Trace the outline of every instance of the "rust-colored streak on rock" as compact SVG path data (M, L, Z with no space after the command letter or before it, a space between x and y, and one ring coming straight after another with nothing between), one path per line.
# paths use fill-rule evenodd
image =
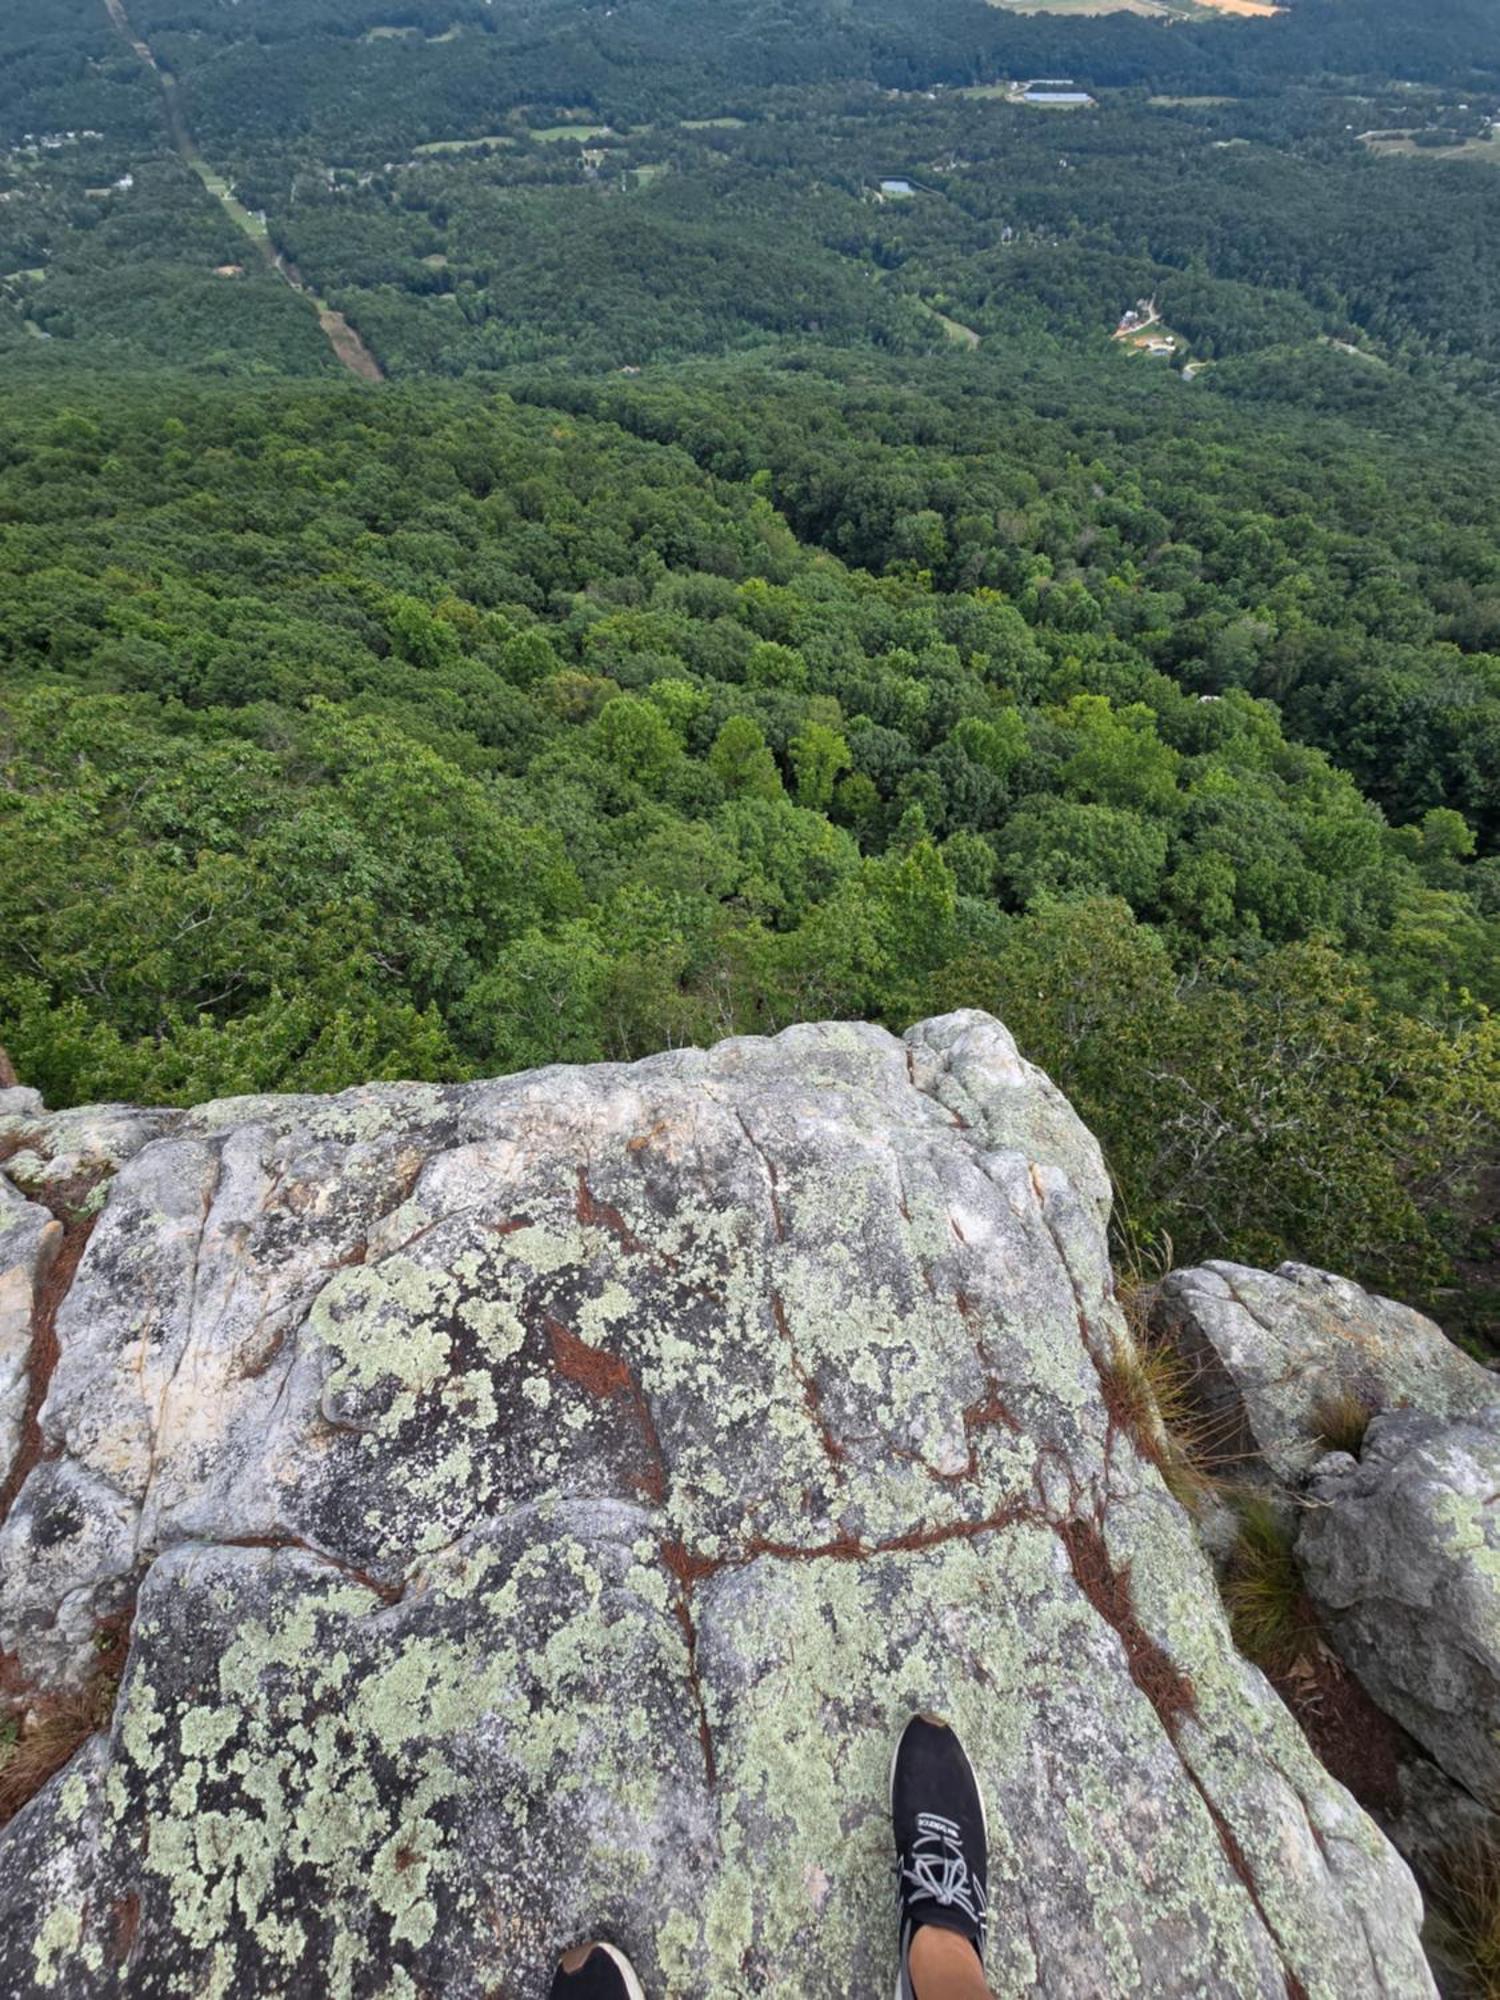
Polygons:
M284 1329L278 1329L262 1350L243 1364L239 1371L239 1380L256 1380L264 1376L285 1348L287 1335Z
M909 1530L904 1534L874 1543L866 1543L846 1532L826 1543L804 1546L755 1537L748 1541L740 1561L748 1562L764 1556L787 1561L860 1561L891 1554L919 1552L960 1540L969 1540L1025 1522L1041 1519L1031 1508L1017 1505L1005 1507L978 1521L962 1520Z
M767 1173L768 1193L776 1241L781 1242L786 1240L786 1229L780 1201L779 1179L774 1162L762 1152L761 1156Z
M697 1713L697 1724L707 1784L711 1790L717 1785L717 1764L698 1661L698 1632L692 1608L693 1589L700 1578L714 1573L721 1565L690 1553L680 1542L664 1541L659 1545L663 1563L677 1583L672 1611L682 1633L687 1653L688 1678Z
M1202 1799L1230 1867L1246 1891L1262 1925L1280 1951L1281 1943L1264 1907L1252 1870L1236 1836L1221 1811L1208 1796L1196 1774L1188 1772ZM1282 1970L1286 2000L1309 2000L1307 1988L1298 1975L1283 1959Z
M791 1368L800 1388L808 1415L817 1433L824 1454L831 1465L841 1465L846 1459L845 1449L830 1429L823 1409L821 1395L816 1379L801 1360L792 1335L781 1294L773 1289L771 1296L771 1308L774 1321L788 1353Z
M690 1550L681 1541L663 1540L660 1545L660 1554L664 1565L688 1595L700 1580L718 1574L725 1566L724 1559L707 1557Z
M1021 1427L992 1384L986 1396L967 1406L961 1415L968 1446L968 1455L963 1465L950 1472L941 1472L924 1460L918 1460L932 1479L940 1485L953 1486L962 1484L976 1477L979 1468L977 1436L980 1432L1000 1425L1019 1437Z
M645 1252L648 1246L628 1225L617 1207L594 1196L585 1171L581 1167L578 1171L575 1210L578 1221L585 1226L597 1226L606 1229L628 1253L637 1254Z
M130 1959L139 1930L141 1910L141 1897L133 1892L120 1897L113 1905L109 1914L109 1949L114 1966L123 1968Z
M380 1579L367 1570L344 1561L305 1539L291 1534L258 1535L246 1534L221 1538L214 1546L280 1551L293 1550L308 1554L331 1567L378 1598L384 1605L391 1605L400 1600L404 1587Z
M781 1542L762 1537L753 1537L745 1544L744 1561L749 1562L764 1556L787 1561L810 1561L817 1560L856 1561L865 1559L874 1551L852 1535L844 1534L830 1542L808 1546Z
M493 1234L504 1237L531 1226L533 1218L523 1215L506 1218L501 1221L488 1225Z
M544 1322L551 1344L555 1368L562 1377L596 1398L630 1394L633 1387L631 1371L622 1358L586 1342L550 1314Z
M1031 1509L1011 1504L978 1521L960 1521L911 1530L904 1534L875 1544L872 1554L915 1552L937 1547L956 1540L972 1540L984 1534L1001 1530L1036 1518Z
M1100 1531L1091 1521L1076 1519L1062 1523L1057 1530L1066 1550L1077 1585L1101 1617L1117 1632L1125 1649L1132 1678L1151 1703L1166 1733L1174 1740L1182 1718L1197 1716L1197 1702L1192 1683L1141 1625L1132 1600L1128 1571L1114 1568Z
M61 1222L61 1232L46 1269L40 1274L33 1300L27 1395L21 1422L19 1448L7 1479L0 1486L0 1524L6 1519L26 1478L45 1453L40 1414L59 1356L57 1316L75 1278L96 1218L77 1214L76 1205L93 1189L93 1177L87 1183L69 1184L42 1197Z
M1141 1626L1132 1601L1128 1570L1115 1569L1098 1528L1088 1520L1073 1519L1056 1527L1067 1551L1076 1583L1101 1617L1115 1629L1124 1645L1132 1678L1151 1703L1213 1825L1228 1864L1244 1888L1264 1929L1283 1955L1282 1970L1287 2000L1308 2000L1307 1990L1294 1970L1287 1966L1281 1941L1265 1909L1249 1862L1220 1808L1208 1794L1200 1777L1182 1754L1178 1734L1183 1718L1196 1719L1198 1702L1191 1681Z
M1015 1435L1021 1435L1021 1425L992 1385L986 1396L965 1408L963 1412L963 1422L966 1433L972 1434L977 1431L1001 1425Z
M558 1374L597 1400L620 1397L630 1402L645 1448L645 1461L636 1479L643 1497L658 1505L665 1498L667 1483L665 1462L652 1414L641 1387L624 1359L586 1342L550 1314L544 1320Z

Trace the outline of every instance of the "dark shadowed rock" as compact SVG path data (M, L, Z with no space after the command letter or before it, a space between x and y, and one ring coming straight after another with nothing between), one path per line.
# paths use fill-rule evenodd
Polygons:
M1309 1587L1339 1649L1383 1709L1400 1721L1452 1776L1489 1807L1500 1808L1500 1406L1499 1402L1472 1417L1448 1421L1413 1411L1393 1413L1372 1422L1359 1460L1334 1453L1318 1468L1298 1546Z
M0 1532L0 1641L38 1683L76 1684L89 1673L96 1622L139 1600L113 1721L0 1835L0 1989L9 1994L541 1996L561 1948L602 1929L629 1947L653 1996L870 1996L893 1972L885 1787L892 1735L916 1705L957 1722L990 1798L994 1927L988 1968L998 1994L1347 2000L1430 1994L1413 1883L1382 1835L1318 1763L1259 1673L1237 1658L1192 1528L1112 1414L1111 1363L1125 1336L1104 1244L1108 1185L1094 1140L996 1022L972 1012L921 1024L901 1041L868 1026L811 1026L622 1067L556 1070L466 1087L379 1086L327 1098L240 1099L189 1112L118 1171L56 1324L61 1351L40 1418L46 1446Z

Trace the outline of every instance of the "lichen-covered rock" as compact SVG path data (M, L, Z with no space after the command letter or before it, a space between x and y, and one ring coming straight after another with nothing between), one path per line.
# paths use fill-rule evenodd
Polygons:
M1475 1416L1447 1421L1413 1411L1393 1413L1372 1422L1359 1460L1333 1453L1318 1469L1298 1547L1309 1587L1338 1648L1380 1705L1406 1728L1454 1778L1492 1809L1500 1808L1500 1405L1499 1401Z
M0 1174L0 1494L9 1485L20 1448L23 1417L28 1399L33 1330L39 1295L63 1232L60 1224L41 1206L25 1200Z
M1321 1768L1260 1675L1236 1656L1192 1529L1111 1413L1110 1362L1123 1333L1103 1237L1109 1190L1095 1143L995 1021L969 1012L892 1037L868 1026L811 1026L616 1068L547 1071L484 1085L373 1087L330 1099L248 1098L190 1113L119 1172L58 1323L63 1351L42 1414L49 1445L0 1534L0 1643L55 1683L85 1675L95 1621L139 1595L112 1726L0 1836L0 1990L14 1994L543 1995L558 1951L601 1929L629 1947L653 1996L869 1996L892 1975L886 1784L891 1738L914 1706L937 1707L959 1724L991 1803L994 1989L1002 1996L1408 1997L1431 1994L1412 1880L1371 1822Z
M0 1162L7 1177L29 1195L70 1197L82 1187L100 1184L153 1139L174 1128L183 1118L180 1112L118 1104L97 1105L47 1113L36 1090L18 1087L0 1092Z
M1349 1279L1289 1261L1271 1273L1216 1260L1170 1273L1158 1288L1152 1310L1152 1331L1171 1340L1185 1362L1211 1447L1242 1473L1261 1465L1282 1484L1300 1484L1326 1448L1320 1436L1329 1413L1343 1403L1374 1413L1408 1406L1440 1417L1474 1412L1500 1397L1500 1381L1450 1342L1434 1323L1412 1309L1368 1292Z

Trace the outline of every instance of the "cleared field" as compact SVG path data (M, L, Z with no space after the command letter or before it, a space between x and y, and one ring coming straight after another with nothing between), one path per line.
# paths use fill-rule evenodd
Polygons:
M981 337L978 332L929 306L928 309L950 339L956 344L972 349L979 347Z
M226 179L210 167L199 156L194 156L190 163L206 190L220 203L224 210L243 232L265 251L269 245L269 235L264 217L247 209L234 195Z
M414 154L420 156L442 155L489 148L510 146L516 143L514 135L493 134L465 139L456 139L423 143L413 147Z
M1436 160L1451 160L1462 159L1500 167L1500 128L1493 128L1487 137L1470 139L1457 145L1437 147L1417 145L1415 132L1369 132L1360 135L1362 143L1371 151L1377 154Z
M681 121L681 129L688 130L736 129L744 129L748 121L734 116L722 116L718 117Z
M554 142L570 140L583 142L593 138L611 135L613 129L606 124L581 124L577 125L555 125L531 130L529 136L544 142Z

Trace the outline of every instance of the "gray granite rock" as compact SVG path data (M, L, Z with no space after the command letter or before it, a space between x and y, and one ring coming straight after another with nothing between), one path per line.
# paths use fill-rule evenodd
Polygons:
M61 1239L62 1227L43 1206L25 1200L0 1174L0 1492L8 1485L19 1451L24 1411L28 1400L33 1329L39 1291Z
M620 1067L557 1069L466 1087L376 1086L330 1098L247 1098L190 1112L118 1172L58 1322L62 1353L41 1416L48 1446L0 1532L0 1640L41 1683L83 1679L96 1620L139 1598L112 1724L0 1834L0 1989L9 1994L544 1995L557 1951L601 1929L632 1951L652 1996L870 1996L893 1975L885 1785L891 1738L916 1705L956 1720L990 1799L995 1993L1333 2000L1431 1994L1412 1879L1380 1833L1319 1764L1260 1674L1236 1656L1191 1525L1111 1416L1104 1381L1124 1332L1106 1258L1107 1181L1094 1140L994 1020L966 1012L893 1036L866 1026L815 1025Z
M150 1142L176 1126L184 1115L179 1111L110 1104L47 1112L37 1091L19 1087L0 1092L0 1167L7 1178L25 1192L44 1198L56 1192L70 1194L86 1183L100 1183Z
M1297 1548L1311 1592L1338 1649L1382 1708L1404 1725L1450 1775L1490 1808L1500 1808L1500 1413L1499 1402L1474 1416L1448 1420L1407 1410L1376 1419L1369 1428L1360 1459L1332 1453L1318 1469Z
M1292 1487L1305 1478L1325 1449L1319 1437L1326 1406L1348 1397L1373 1412L1407 1407L1442 1416L1473 1412L1500 1398L1500 1380L1448 1340L1435 1323L1408 1307L1369 1293L1349 1279L1289 1261L1271 1273L1225 1262L1172 1271L1158 1289L1151 1315L1153 1331L1172 1340L1188 1368L1195 1397L1205 1411L1206 1431L1228 1466L1244 1474L1263 1466L1275 1480Z

